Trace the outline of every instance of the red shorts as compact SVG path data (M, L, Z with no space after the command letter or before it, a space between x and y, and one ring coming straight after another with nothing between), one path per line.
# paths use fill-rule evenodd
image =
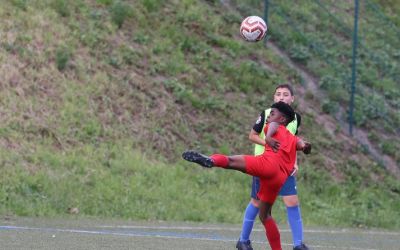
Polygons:
M244 156L246 167L246 173L250 175L260 177L260 187L259 191L257 195L260 200L268 203L272 205L275 201L278 195L281 188L286 180L288 176L286 172L281 168L279 162L279 158L270 157L266 157L262 155L254 156L246 155Z

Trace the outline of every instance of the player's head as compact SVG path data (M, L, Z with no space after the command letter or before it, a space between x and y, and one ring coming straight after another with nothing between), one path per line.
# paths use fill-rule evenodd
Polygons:
M274 102L277 102L281 101L286 103L290 105L294 102L294 92L292 86L288 84L281 84L277 86L274 93Z
M270 114L267 119L268 119L268 122L277 122L286 126L288 124L294 120L295 118L295 114L294 110L290 107L290 105L284 102L276 102L271 106L271 110Z

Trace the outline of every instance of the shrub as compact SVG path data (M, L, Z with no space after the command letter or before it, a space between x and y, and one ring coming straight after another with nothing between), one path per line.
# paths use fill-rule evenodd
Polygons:
M155 0L142 0L143 6L145 7L148 12L152 12L157 11L159 7L162 3L161 1Z
M66 67L71 57L72 53L70 49L66 47L61 47L57 49L56 52L55 58L57 67L58 70L63 71Z
M383 100L380 96L375 94L366 96L361 96L355 95L355 103L354 120L357 126L366 126L369 120L375 120L373 119L383 118L387 115L388 111Z
M328 101L324 101L322 105L322 111L325 113L329 114L334 115L338 112L339 108L339 106L337 102Z
M130 5L117 1L111 6L111 11L110 9L111 14L111 18L114 24L115 23L119 29L121 28L126 19L132 15L132 10Z
M12 3L13 5L22 10L25 11L27 10L27 0L13 0Z
M327 93L330 99L337 102L341 101L348 100L348 93L344 86L345 85L343 81L336 77L329 75L322 77L319 83L319 85L322 89L327 91Z
M113 2L113 0L97 0L98 3L106 5L111 5Z
M289 51L290 58L291 58L297 62L305 64L310 57L311 56L309 51L307 47L300 45L296 44L292 46Z
M393 142L389 141L385 141L383 142L379 145L383 153L391 156L395 156L395 155L398 150L396 147L396 146Z
M64 0L55 0L53 4L53 7L59 15L63 17L67 17L70 16L70 11L68 1Z

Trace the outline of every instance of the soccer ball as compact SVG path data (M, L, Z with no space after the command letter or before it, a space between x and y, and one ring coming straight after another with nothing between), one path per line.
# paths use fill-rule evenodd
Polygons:
M252 42L256 42L260 41L265 37L267 30L267 26L265 22L261 17L257 16L247 16L242 22L240 26L240 33L243 38L247 41Z

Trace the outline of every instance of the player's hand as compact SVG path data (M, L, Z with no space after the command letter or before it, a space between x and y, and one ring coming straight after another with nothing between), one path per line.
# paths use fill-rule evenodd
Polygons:
M279 149L280 145L279 141L278 141L271 137L267 137L265 138L266 144L267 144L272 148L273 152L277 152Z
M297 162L294 166L293 170L290 175L291 176L296 176L298 171L298 167Z
M311 143L307 142L306 141L302 151L305 153L303 154L310 154L311 152L311 147L312 149Z

